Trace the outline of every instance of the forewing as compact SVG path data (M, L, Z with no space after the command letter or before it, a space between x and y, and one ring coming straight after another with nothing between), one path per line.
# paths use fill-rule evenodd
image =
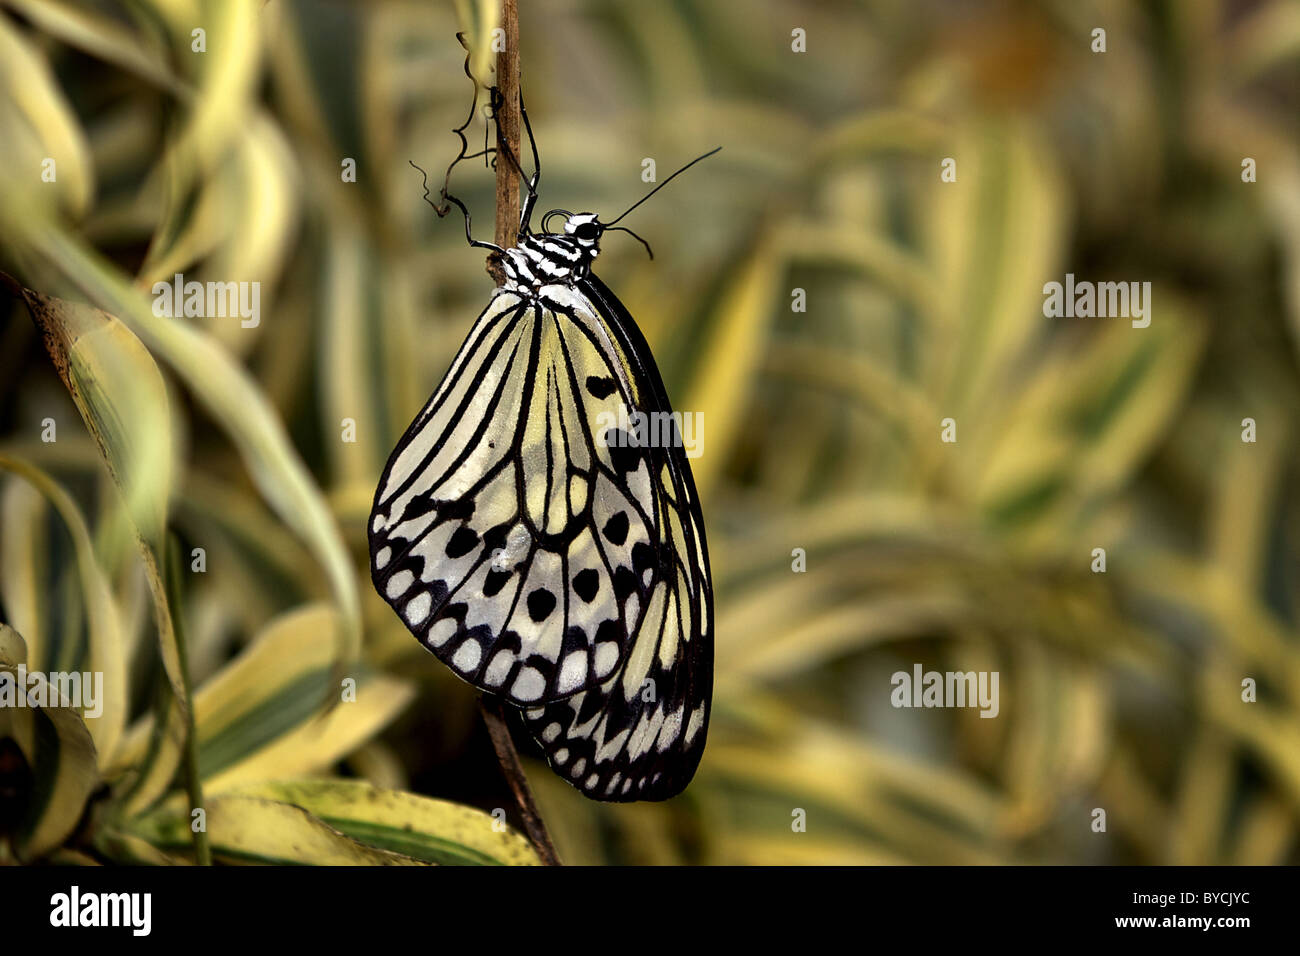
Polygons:
M445 378L397 446L380 481L370 525L371 565L376 587L421 641L468 682L520 705L538 705L598 687L620 671L647 593L658 524L647 457L600 444L598 424L639 401L622 359L590 310L583 328L547 306L499 291L477 322Z

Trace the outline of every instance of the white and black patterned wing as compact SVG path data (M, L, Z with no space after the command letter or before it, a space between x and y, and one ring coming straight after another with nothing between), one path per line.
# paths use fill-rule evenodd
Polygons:
M599 443L592 424L641 401L617 349L594 316L581 328L535 299L499 290L475 325L441 384L396 447L379 482L369 528L372 576L377 589L424 644L468 682L524 707L561 699L608 682L621 669L650 586L642 575L652 562L659 519L648 464Z
M679 441L618 451L629 458L620 462L639 500L644 493L642 474L649 475L651 506L643 507L653 535L648 561L633 560L639 576L627 604L636 604L631 645L621 671L597 688L526 711L527 724L555 771L592 798L620 801L665 799L681 791L693 776L704 748L712 689L712 593L703 522L688 461ZM571 300L557 305L580 331L594 326L612 331L624 370L641 400L638 410L675 424L663 385L644 338L615 296L594 275L579 283Z

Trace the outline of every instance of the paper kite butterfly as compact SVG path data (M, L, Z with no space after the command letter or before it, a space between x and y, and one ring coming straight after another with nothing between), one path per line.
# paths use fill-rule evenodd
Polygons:
M538 234L529 229L541 171L527 113L523 114L535 167L522 208L516 249L473 239L466 206L443 189L442 197L462 210L470 245L490 249L504 280L474 324L444 378L392 452L377 488L368 532L375 587L422 644L469 684L518 706L553 770L590 798L612 801L662 800L689 784L703 752L712 694L713 597L701 507L669 400L649 347L626 308L591 271L603 234L616 227L591 213L548 212ZM646 441L647 434L606 423L638 421L671 422L671 441ZM563 231L549 232L546 223L563 215Z

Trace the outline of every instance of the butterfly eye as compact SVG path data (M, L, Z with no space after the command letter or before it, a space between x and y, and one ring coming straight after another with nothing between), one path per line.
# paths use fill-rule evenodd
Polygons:
M577 238L583 240L594 240L598 238L599 234L598 227L593 223L583 223L575 228L573 235Z

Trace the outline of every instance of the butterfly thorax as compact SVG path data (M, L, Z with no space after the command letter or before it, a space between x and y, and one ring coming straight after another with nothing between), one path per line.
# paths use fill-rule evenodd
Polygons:
M500 259L506 278L503 288L528 294L534 293L545 285L575 283L586 276L599 249L593 244L585 243L558 234L524 235L517 248L507 249Z

